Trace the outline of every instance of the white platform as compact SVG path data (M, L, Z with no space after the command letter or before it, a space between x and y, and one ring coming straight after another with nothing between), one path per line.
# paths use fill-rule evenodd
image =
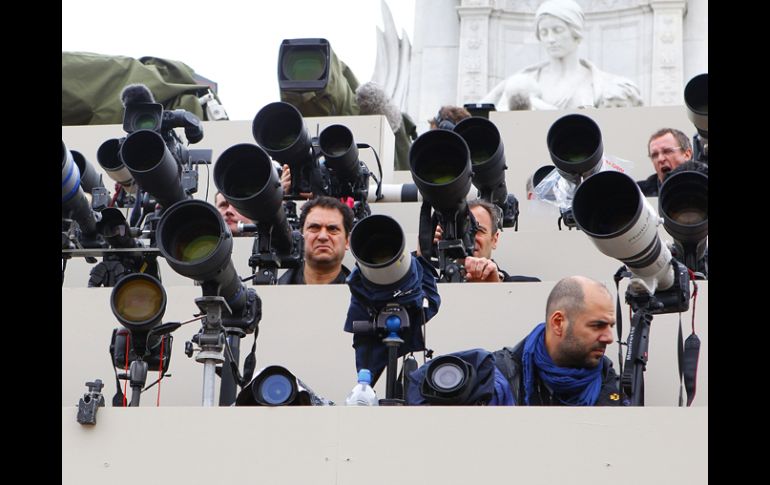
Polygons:
M216 408L100 409L94 428L76 424L74 407L62 408L62 483L83 485L152 483L197 485L220 484L320 485L467 484L494 483L624 485L701 485L708 482L708 408L647 408L623 409L593 408L533 408L451 407L415 408Z

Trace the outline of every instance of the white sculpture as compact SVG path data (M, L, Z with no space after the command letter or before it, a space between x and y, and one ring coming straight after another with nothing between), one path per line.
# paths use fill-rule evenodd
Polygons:
M411 56L411 45L405 30L402 29L402 37L399 38L391 12L386 2L381 0L381 7L384 31L377 28L377 50L374 73L371 80L383 88L385 93L389 97L391 102L402 111L406 109L407 90L409 82L409 68Z
M535 16L536 36L545 48L550 60L524 68L501 82L483 98L481 102L494 103L499 111L515 109L569 109L585 107L609 107L642 106L642 101L639 88L629 79L602 71L589 61L578 57L577 50L583 37L584 15L580 6L572 0L547 0L538 7Z

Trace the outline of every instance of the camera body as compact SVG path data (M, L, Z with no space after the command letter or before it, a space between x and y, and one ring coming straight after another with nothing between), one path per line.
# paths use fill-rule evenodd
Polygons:
M130 341L131 333L126 328L115 328L113 330L109 349L113 364L117 368L123 369L129 367L130 363L140 359ZM167 336L150 336L147 345L146 350L149 355L145 354L141 359L147 363L149 371L159 371L162 356L163 368L163 373L167 372L170 364L173 336L168 334ZM161 356L161 337L167 339L163 344L163 352ZM125 354L128 347L128 355Z

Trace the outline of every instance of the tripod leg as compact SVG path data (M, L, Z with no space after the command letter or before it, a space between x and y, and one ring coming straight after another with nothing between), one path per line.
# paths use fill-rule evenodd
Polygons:
M235 402L237 391L237 382L232 370L231 362L235 363L237 368L239 364L240 336L230 334L227 338L231 350L233 361L230 360L230 354L226 352L224 356L225 359L222 368L220 392L219 402L219 406L230 406Z

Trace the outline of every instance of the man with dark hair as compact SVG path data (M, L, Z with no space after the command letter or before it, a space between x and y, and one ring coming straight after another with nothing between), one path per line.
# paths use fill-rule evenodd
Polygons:
M681 131L673 128L662 128L651 135L648 144L648 153L656 173L646 179L637 182L644 195L648 197L657 197L660 186L671 171L692 158L693 152L689 137Z
M352 210L338 199L325 196L319 196L305 203L302 207L300 215L300 225L304 239L304 261L303 266L287 270L278 280L278 284L343 284L350 270L341 264L349 244L349 235L353 225L354 216Z
M475 199L467 203L475 219L478 227L474 240L474 250L473 255L463 259L462 263L465 269L465 279L469 282L540 282L539 278L527 276L511 275L501 269L492 258L492 251L496 248L500 235L499 227L501 226L501 210L494 204L482 199ZM443 229L438 225L434 238L434 244L438 241L443 233Z
M613 406L621 404L617 376L610 360L605 355L606 346L613 342L612 327L616 324L612 295L602 283L582 276L570 276L559 281L549 295L546 306L546 321L537 326L526 338L513 348L507 347L494 352L495 363L508 382L513 393L515 405Z

